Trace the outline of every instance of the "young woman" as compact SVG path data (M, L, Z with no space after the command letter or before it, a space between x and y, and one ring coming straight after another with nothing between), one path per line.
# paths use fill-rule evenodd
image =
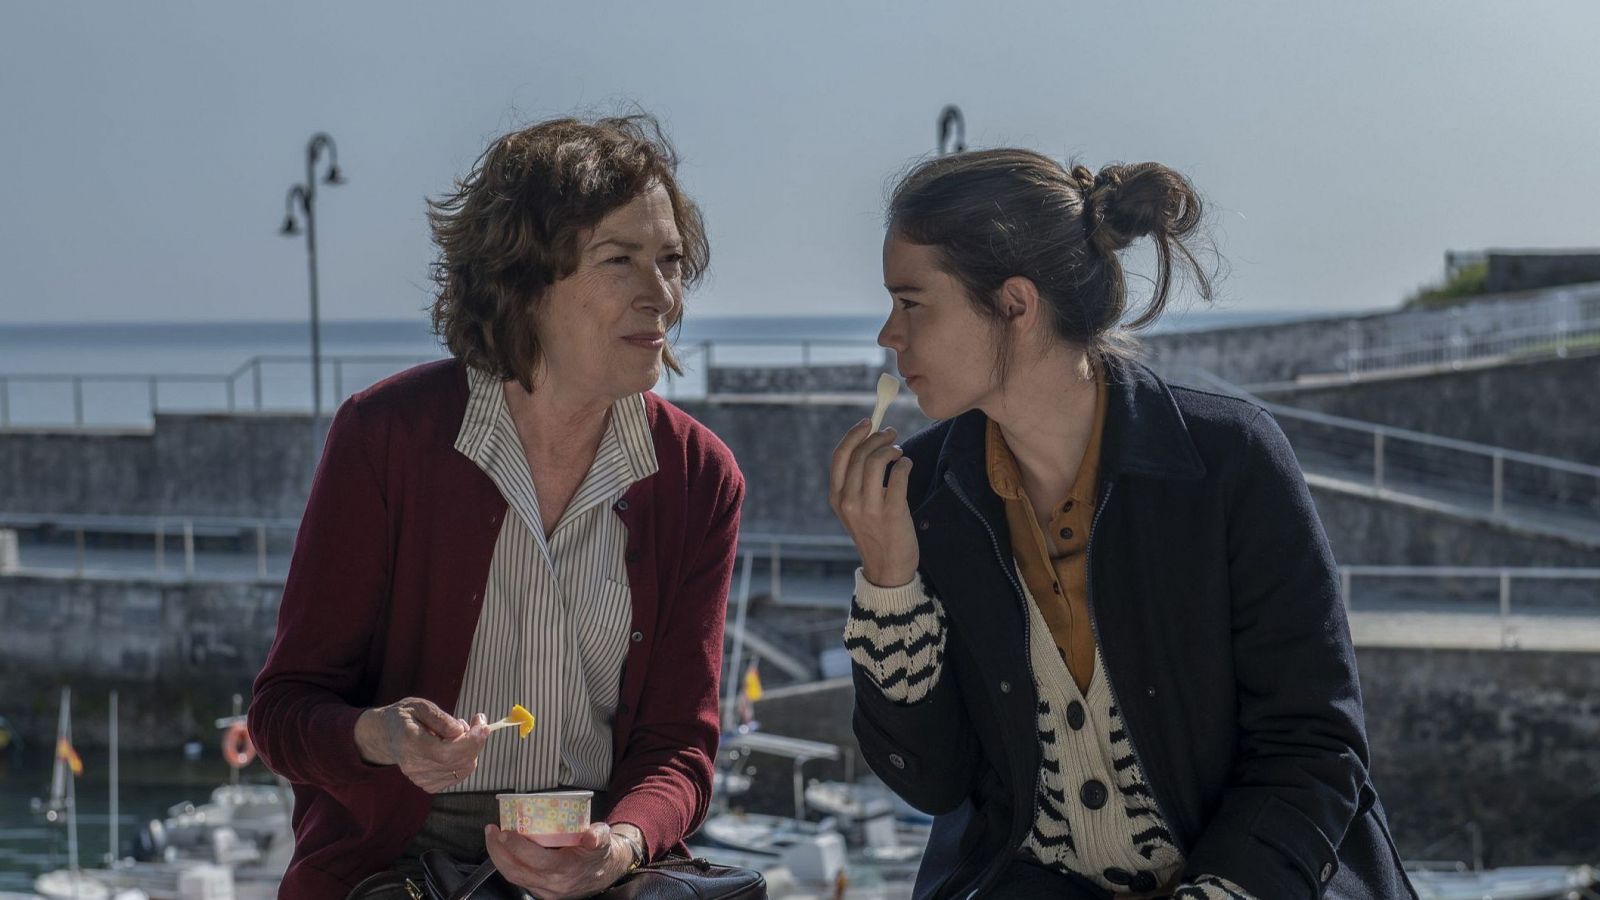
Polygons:
M857 736L873 769L910 803L937 816L915 897L1374 898L1411 897L1369 776L1359 685L1331 552L1290 445L1269 414L1245 401L1168 384L1132 359L1129 333L1156 321L1167 303L1176 263L1190 270L1205 297L1210 288L1185 243L1200 222L1201 201L1183 176L1157 163L1069 169L1029 150L993 150L945 156L915 168L892 194L883 268L894 306L880 334L924 412L939 423L903 442L862 422L845 435L832 459L831 502L862 558L845 641L855 663ZM1149 305L1127 326L1122 250L1144 236L1153 240L1157 275Z

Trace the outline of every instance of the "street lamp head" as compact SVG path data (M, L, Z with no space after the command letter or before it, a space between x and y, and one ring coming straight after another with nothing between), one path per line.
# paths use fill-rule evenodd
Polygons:
M330 167L324 183L330 185L341 185L347 182L337 164L335 164Z
M284 236L294 236L300 233L297 223L292 215L288 215L285 219L280 229L280 234Z

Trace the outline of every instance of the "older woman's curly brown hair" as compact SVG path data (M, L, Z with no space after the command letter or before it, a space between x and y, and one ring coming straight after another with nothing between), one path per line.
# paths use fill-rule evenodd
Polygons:
M503 380L516 379L528 391L541 356L534 323L549 286L576 269L582 233L659 183L668 192L683 245L682 277L686 288L699 281L709 261L709 248L699 210L676 185L677 156L653 116L634 115L587 122L567 117L543 122L496 139L450 194L429 202L429 219L439 254L432 273L439 290L432 308L433 330L454 356ZM683 315L681 303L668 316L665 326L674 335ZM662 361L675 374L683 371L669 344Z

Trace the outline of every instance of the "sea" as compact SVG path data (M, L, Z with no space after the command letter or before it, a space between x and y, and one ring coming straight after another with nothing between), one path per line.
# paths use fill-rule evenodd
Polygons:
M153 412L306 411L312 406L309 326L298 322L243 322L181 323L142 322L115 324L0 324L0 428L73 426L149 428ZM882 320L874 316L687 317L676 342L687 374L664 381L656 390L669 397L701 395L708 365L778 365L877 362L884 358L874 341ZM445 355L424 317L411 320L325 322L320 326L323 410L332 409L344 397L398 370ZM1194 330L1309 318L1323 313L1313 310L1242 311L1204 308L1173 311L1154 331Z

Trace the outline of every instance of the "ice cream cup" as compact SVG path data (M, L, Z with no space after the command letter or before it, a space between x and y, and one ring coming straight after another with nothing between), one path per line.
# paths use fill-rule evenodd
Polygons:
M592 790L564 790L530 793L497 793L501 830L518 832L545 847L576 846L580 835L590 825Z

